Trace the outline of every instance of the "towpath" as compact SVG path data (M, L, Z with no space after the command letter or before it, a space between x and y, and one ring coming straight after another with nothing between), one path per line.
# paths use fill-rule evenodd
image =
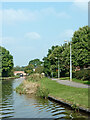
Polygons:
M52 80L56 80L58 83L69 86L80 88L90 88L90 85L88 85L84 84L71 81L67 80L63 80L52 78Z

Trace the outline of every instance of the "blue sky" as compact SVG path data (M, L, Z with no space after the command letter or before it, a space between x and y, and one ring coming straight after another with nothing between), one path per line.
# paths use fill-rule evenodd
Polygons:
M88 14L87 3L71 2L41 2L15 2L6 2L2 4L2 10L0 8L0 13L1 15L1 11L3 12L2 19L3 24L2 25L2 38L3 36L2 42L2 46L9 50L12 55L13 55L14 61L14 65L24 66L28 64L30 60L37 58L41 59L46 56L49 48L51 48L52 45L62 45L64 42L64 40L70 40L74 32L75 31L79 29L79 27L84 27L82 26L88 25ZM0 37L1 39L1 35Z

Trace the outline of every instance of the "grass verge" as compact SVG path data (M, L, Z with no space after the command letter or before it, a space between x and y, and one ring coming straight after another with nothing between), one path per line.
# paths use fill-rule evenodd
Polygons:
M55 97L57 99L63 100L65 102L72 104L77 104L75 105L80 106L84 108L88 108L88 89L86 88L78 88L67 86L60 84L55 81L50 80L52 79L46 78L42 78L40 81L41 84L47 89L48 89L49 93L49 95Z
M31 77L33 76L30 77L30 76L19 85L16 89L17 92L21 94L35 94L35 95L40 97L47 98L48 96L48 95L53 97L59 100L61 100L67 103L69 103L73 105L85 108L88 108L88 89L86 88L77 88L69 86L67 86L60 84L55 81L52 81L52 80L48 78L42 77L39 76L37 80L37 76L35 79L36 74L35 76Z

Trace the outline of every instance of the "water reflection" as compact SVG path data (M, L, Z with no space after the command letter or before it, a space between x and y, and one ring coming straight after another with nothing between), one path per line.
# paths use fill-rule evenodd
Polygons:
M6 118L14 116L11 114L14 113L13 102L13 92L12 81L10 81L12 80L8 81L4 80L6 81L2 81L2 103L0 105L0 111L2 115L2 117Z
M77 116L81 117L83 116L79 113L77 114L72 111L68 109L67 109L61 105L56 103L49 100L42 99L34 96L26 95L21 95L15 92L14 90L16 87L17 86L25 79L23 78L18 79L5 81L2 82L2 103L0 103L0 113L2 113L2 118L11 118L9 117L16 118L52 118L56 119L65 118L70 118L77 117Z

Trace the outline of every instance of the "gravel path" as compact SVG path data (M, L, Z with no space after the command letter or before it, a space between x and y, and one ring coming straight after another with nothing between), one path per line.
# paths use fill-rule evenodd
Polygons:
M61 80L52 78L54 79L51 80L56 80L58 83L69 86L80 88L90 88L90 85L86 85L84 84L71 81L67 80Z

